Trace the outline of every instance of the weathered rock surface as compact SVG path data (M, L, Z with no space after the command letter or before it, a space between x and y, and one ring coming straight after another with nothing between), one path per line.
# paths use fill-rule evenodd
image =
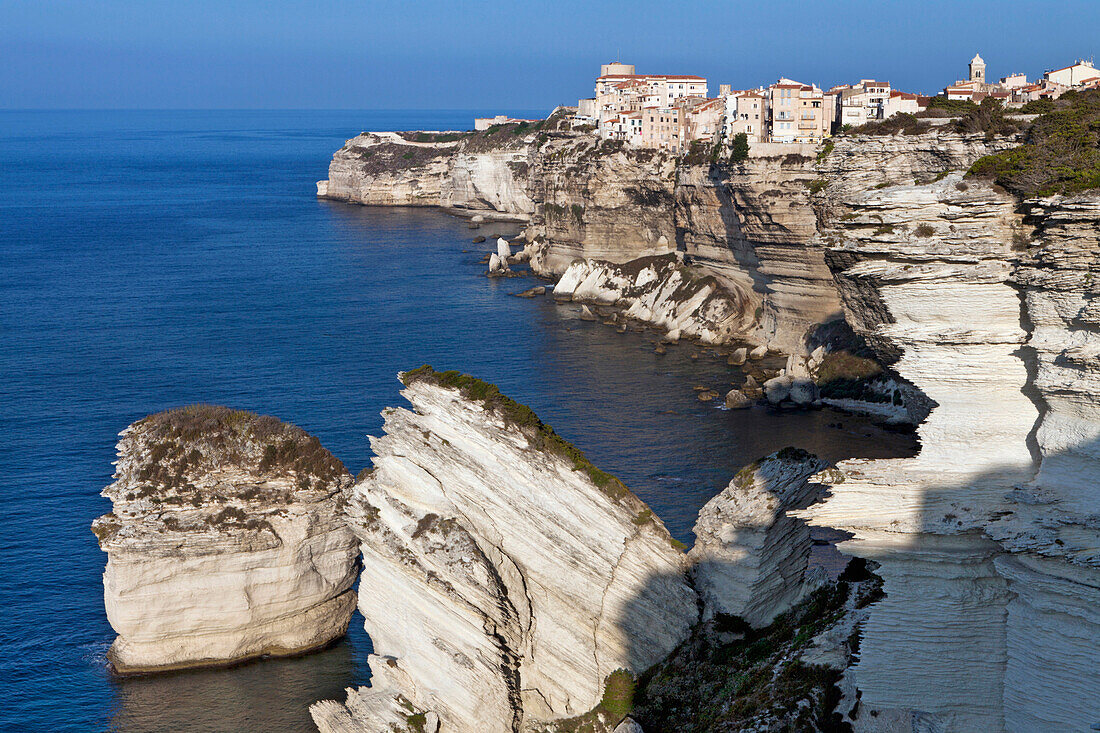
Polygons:
M374 644L372 687L350 691L345 706L323 702L312 709L321 731L386 731L408 727L408 715L436 714L443 731L513 731L531 723L586 712L599 701L606 676L621 667L638 673L666 655L684 637L697 618L696 597L686 579L686 558L650 510L612 477L599 471L522 407L472 378L422 369L403 375L404 395L416 409L385 411L385 437L372 438L375 470L355 487L347 512L365 556L359 606Z
M400 206L437 206L472 212L492 212L492 218L527 219L535 207L526 192L526 171L531 135L507 136L497 144L487 144L479 138L463 139L453 142L414 142L394 133L362 133L351 139L333 156L327 181L318 182L318 197L371 205Z
M621 265L605 261L579 260L573 263L554 287L554 297L558 299L613 306L621 310L623 315L666 331L673 342L686 337L713 344L725 343L748 329L753 321L750 298L743 292L729 290L714 278L682 265L671 255L643 258Z
M694 527L696 542L689 553L695 586L705 604L705 616L710 617L717 613L739 616L755 627L765 626L801 599L804 590L811 543L809 528L804 521L788 515L788 510L806 507L818 497L821 487L807 479L826 467L827 463L803 451L788 448L766 457L742 469L726 488L704 506Z
M945 135L878 141L855 139L838 143L836 175L823 197L832 246L826 258L837 277L849 321L898 372L937 404L920 428L921 454L910 459L846 461L824 478L832 496L800 514L815 524L847 530L854 536L841 550L879 561L887 598L874 606L863 629L859 659L848 675L862 693L859 729L871 730L867 712L876 710L878 720L945 730L1086 730L1100 721L1093 701L1100 698L1100 678L1085 660L1100 656L1100 625L1095 603L1100 586L1100 497L1094 489L1100 458L1096 393L1100 393L1100 324L1090 310L1093 274L1100 269L1100 196L1017 202L1005 193L945 169L962 166L1004 141ZM865 163L864 150L883 149L884 173ZM941 180L933 180L926 159L942 160ZM868 190L881 177L888 186Z
M313 438L300 429L271 418L220 407L196 406L159 413L132 424L121 435L115 481L102 492L113 504L113 511L95 520L92 527L109 559L103 579L107 617L118 635L107 656L120 674L233 663L260 656L295 654L318 648L343 635L355 606L356 541L338 513L352 479L341 464Z

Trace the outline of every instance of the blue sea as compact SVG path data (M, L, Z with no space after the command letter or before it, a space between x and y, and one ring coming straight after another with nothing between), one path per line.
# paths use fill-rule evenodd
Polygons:
M105 560L88 525L111 506L98 492L110 482L117 433L134 420L169 407L198 402L220 403L277 416L313 432L354 474L371 459L366 435L379 433L383 407L402 404L396 372L423 364L459 369L498 384L646 499L677 537L689 543L696 511L746 462L791 444L831 457L896 455L913 449L913 440L828 411L784 415L761 408L732 413L696 400L695 385L725 390L740 377L719 357L685 344L654 355L652 337L580 321L573 306L512 297L532 280L488 280L474 235L517 234L517 225L491 225L472 232L467 223L434 210L373 208L319 201L313 195L333 152L360 130L470 128L475 111L76 111L72 112L0 112L0 603L0 731L310 731L308 704L367 681L370 642L357 615L347 639L312 657L254 663L231 669L116 680L108 671L104 654L114 636L103 611L101 574Z

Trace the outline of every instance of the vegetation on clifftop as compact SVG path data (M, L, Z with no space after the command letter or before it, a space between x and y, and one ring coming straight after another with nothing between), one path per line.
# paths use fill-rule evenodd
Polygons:
M203 473L232 466L270 478L295 477L300 488L321 487L347 475L345 466L320 444L320 440L298 427L275 418L216 405L197 404L173 409L149 416L135 423L133 430L149 449L140 462L136 478L145 485L141 492L142 496L153 495L158 488L176 489L189 486L192 478Z
M401 374L401 381L407 386L420 381L425 381L439 386L458 390L466 400L478 402L511 425L521 429L537 450L551 452L564 458L572 463L574 470L583 471L598 488L613 499L620 500L632 495L626 486L616 477L600 469L590 462L580 450L556 434L552 427L542 422L531 408L515 401L501 393L497 386L455 370L438 372L428 364Z
M1053 102L1053 110L1036 118L1026 133L1022 146L981 158L971 166L968 175L992 180L1006 189L1022 197L1074 193L1100 187L1100 89L1082 92L1069 91Z

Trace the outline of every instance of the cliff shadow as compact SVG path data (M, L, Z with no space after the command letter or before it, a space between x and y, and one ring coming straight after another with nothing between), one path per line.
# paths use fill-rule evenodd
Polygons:
M1100 438L1044 456L1041 464L996 464L960 480L947 475L925 492L915 510L920 534L887 537L847 536L839 544L846 557L864 559L881 581L881 591L864 603L855 600L852 631L833 640L851 656L851 665L834 673L807 668L829 656L811 652L809 641L824 629L814 623L838 612L827 583L822 597L809 596L777 630L751 632L735 618L718 618L697 628L666 661L639 673L640 708L634 713L648 733L688 729L709 730L715 710L759 712L782 701L768 695L805 693L795 682L822 686L832 714L847 683L856 697L846 697L833 722L853 724L860 716L945 730L1072 731L1100 729L1100 677L1094 671L1100 652L1100 529L1090 517L1056 509L1055 493L1074 493L1073 481L1094 483L1100 472ZM755 661L785 648L789 653L773 679L793 682L791 687L762 689ZM647 584L658 588L668 580L654 575ZM630 654L632 665L644 663L643 654ZM821 500L827 502L836 490L826 490ZM698 714L685 716L684 710L693 706Z

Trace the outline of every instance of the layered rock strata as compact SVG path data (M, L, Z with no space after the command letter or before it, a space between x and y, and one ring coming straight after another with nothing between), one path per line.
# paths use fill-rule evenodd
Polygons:
M605 679L618 668L639 673L674 649L697 619L696 597L686 578L687 559L652 512L615 479L594 467L525 408L503 397L492 387L466 376L423 369L403 374L404 394L415 409L385 411L385 436L372 439L375 470L355 487L346 513L365 554L359 606L374 644L372 686L349 692L346 704L323 703L312 710L321 731L385 731L408 728L409 718L438 720L441 731L518 731L532 723L586 712L600 700Z
M876 711L877 729L910 731L916 725L941 730L1084 730L1100 722L1093 700L1100 699L1100 681L1084 660L1100 654L1100 626L1090 604L1100 586L1098 517L1100 500L1086 476L1097 476L1097 320L1091 316L1092 278L1098 267L1100 209L1095 196L1020 203L1001 191L947 169L967 166L976 155L1006 142L941 133L882 141L856 138L837 143L834 177L821 197L830 249L826 258L836 274L849 322L900 374L936 403L920 430L922 453L910 459L845 461L823 478L832 496L801 514L816 524L843 529L854 535L840 549L879 562L887 598L874 606L863 630L859 660L848 675L861 692L862 709ZM886 172L865 163L881 148ZM929 170L927 156L942 170Z
M591 134L545 129L492 134L476 133L446 142L419 142L395 133L366 133L351 140L334 156L327 181L319 183L318 194L327 198L377 205L432 205L473 212L491 212L528 221L523 237L531 244L531 270L546 277L561 276L578 257L617 263L679 251L686 254L701 276L715 276L728 291L746 294L751 300L753 340L767 341L781 351L801 351L805 332L813 324L840 317L840 303L823 258L824 246L815 237L815 217L810 192L817 175L812 146L761 146L749 160L735 166L689 163L662 152L632 148L619 141L600 141Z
M527 193L526 171L530 140L529 136L509 136L495 145L478 145L479 138L463 138L449 142L419 142L407 139L395 133L362 133L351 139L333 156L327 181L318 182L318 195L325 198L371 205L396 206L437 206L481 215L496 214L495 218L526 220L533 211L533 204Z
M118 635L107 656L120 674L235 663L255 657L295 654L318 648L344 635L354 608L358 547L338 512L352 480L340 462L303 430L271 418L220 407L196 406L160 413L134 423L120 434L115 481L102 492L112 502L114 511L95 520L92 528L108 558L103 582L107 617Z
M750 332L753 324L753 299L749 293L728 289L715 278L683 265L672 255L637 259L624 265L595 260L577 260L566 270L552 291L556 299L617 307L624 317L656 327L678 338L693 338L709 344L727 343Z
M707 618L719 613L741 617L753 627L763 627L800 600L807 586L807 569L811 546L809 529L805 522L786 514L789 509L804 508L819 497L820 485L809 482L809 477L827 467L827 463L803 451L788 448L764 458L742 469L726 488L703 507L694 528L696 542L689 552L695 588L703 599Z

